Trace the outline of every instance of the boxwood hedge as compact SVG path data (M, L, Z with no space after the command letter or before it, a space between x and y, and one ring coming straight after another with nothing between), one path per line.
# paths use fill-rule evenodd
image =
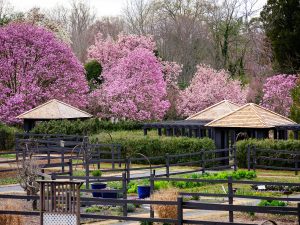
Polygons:
M110 131L129 130L137 130L142 129L143 124L139 122L129 121L120 121L116 123L113 123L109 121L102 121L97 118L91 118L93 119L81 120L53 120L49 121L41 122L35 126L35 128L30 132L40 134L54 134L77 135L89 135L96 134L104 130Z
M294 151L299 153L300 147L300 140L282 140L264 139L258 140L260 139L250 139L246 140L238 141L236 145L237 149L237 156L238 166L241 168L246 168L247 166L247 148L250 144L250 146L254 146L259 149L266 149L283 150ZM290 162L290 163L282 161L274 161L267 160L263 161L264 166L265 165L269 165L283 167L294 167L294 164ZM290 158L294 157L292 155L277 153L272 153L264 152L263 154L259 151L257 151L257 155L262 155L277 158Z
M128 157L140 157L134 153L141 153L147 156L162 156L166 154L175 154L190 153L200 151L201 149L208 150L215 149L215 146L213 140L208 138L201 138L203 139L184 137L160 137L156 135L150 135L154 133L152 132L147 136L143 136L141 131L139 132L115 132L111 133L112 141L107 135L104 139L104 136L95 136L91 138L91 142L96 142L96 138L101 143L116 143L121 144L122 148L122 153L123 157L127 156ZM174 162L181 161L185 161L198 160L200 157L192 157L178 158L174 159ZM152 160L153 163L161 163L166 162L163 160Z

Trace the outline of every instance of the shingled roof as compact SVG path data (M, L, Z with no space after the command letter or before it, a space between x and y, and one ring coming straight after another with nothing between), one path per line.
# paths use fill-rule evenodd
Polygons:
M88 118L92 117L92 115L88 113L70 105L58 100L54 99L53 99L39 106L21 114L16 118L23 119L67 119L84 118Z
M227 100L224 100L211 106L197 113L192 115L185 120L204 120L211 121L219 118L223 116L240 108L240 106Z
M280 125L291 125L296 124L294 121L288 118L269 110L262 107L253 103L249 103L230 113L207 124L205 126L214 127L224 127L247 128L271 128Z

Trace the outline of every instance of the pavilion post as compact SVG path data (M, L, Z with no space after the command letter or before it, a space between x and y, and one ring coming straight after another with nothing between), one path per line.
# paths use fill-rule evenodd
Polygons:
M162 128L158 128L158 135L161 136L162 136Z
M191 137L193 136L193 129L191 128L189 128L188 132L188 136Z
M185 136L185 127L181 127L181 136Z
M298 140L298 131L296 130L292 132L294 133L294 139L297 140Z
M148 135L147 134L148 129L146 128L142 129L144 130L144 136Z

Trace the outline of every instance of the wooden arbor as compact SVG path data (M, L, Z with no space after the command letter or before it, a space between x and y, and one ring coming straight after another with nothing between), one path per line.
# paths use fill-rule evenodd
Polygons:
M80 188L83 182L79 181L50 180L39 180L40 186L40 225L80 225Z

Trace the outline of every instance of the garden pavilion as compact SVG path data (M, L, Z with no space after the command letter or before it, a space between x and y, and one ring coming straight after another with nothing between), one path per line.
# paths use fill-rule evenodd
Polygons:
M71 120L78 119L85 119L90 118L93 116L92 115L88 113L70 105L61 101L54 99L47 102L28 111L21 114L21 115L17 116L18 119L23 119L24 121L24 130L27 132L34 128L36 122L39 121L60 120L65 119Z
M239 134L243 133L247 138L255 138L260 139L269 138L271 133L272 133L274 139L288 139L288 130L292 130L291 127L299 128L296 123L292 120L288 118L269 110L262 107L253 103L249 103L230 113L212 121L205 125L207 127L212 128L212 137L215 141L217 148L226 148L235 143L238 138ZM298 134L297 130L293 131Z
M198 138L207 136L211 137L211 128L204 127L207 123L212 121L238 109L240 106L227 100L224 100L215 104L189 117L185 120L173 121L165 121L153 123L145 123L143 127L144 131L144 135L148 135L147 134L148 129L155 128L158 130L158 135L161 136L163 132L161 131L164 129L167 136L179 136L200 137Z

